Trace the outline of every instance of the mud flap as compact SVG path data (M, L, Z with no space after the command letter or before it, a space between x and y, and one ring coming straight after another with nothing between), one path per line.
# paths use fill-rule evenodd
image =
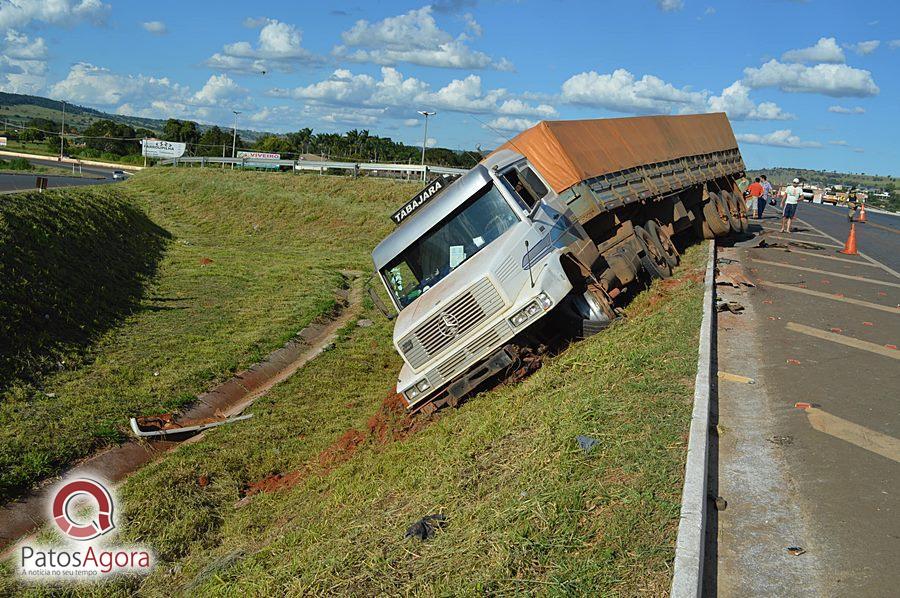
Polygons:
M452 406L456 406L463 397L473 390L480 384L492 376L507 368L513 363L513 359L508 353L505 348L497 351L475 368L458 380L450 385L447 390L448 394L448 403Z

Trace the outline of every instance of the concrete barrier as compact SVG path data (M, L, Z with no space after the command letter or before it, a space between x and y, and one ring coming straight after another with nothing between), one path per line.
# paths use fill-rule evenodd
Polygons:
M65 157L60 161L57 156L38 155L4 150L0 150L0 156L19 157L30 159L35 159L55 161L61 164L69 164L105 167L118 170L133 171L143 170L144 166L128 165L90 160L83 160Z
M716 321L715 300L715 242L710 240L707 266L704 283L703 315L700 333L697 372L695 380L694 401L687 452L687 456L678 530L671 593L674 598L693 598L702 596L704 555L706 528L710 406L712 391L711 386L716 367L712 360Z

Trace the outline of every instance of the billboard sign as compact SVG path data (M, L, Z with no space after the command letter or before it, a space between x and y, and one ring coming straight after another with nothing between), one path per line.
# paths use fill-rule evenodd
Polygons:
M158 158L179 158L183 156L186 148L186 143L165 141L153 139L141 139L142 151L142 155L147 157Z
M5 137L0 137L0 147L4 147L7 146L7 138Z
M242 158L256 160L262 159L263 160L280 160L282 156L278 153L247 151L237 151L236 155L238 158Z

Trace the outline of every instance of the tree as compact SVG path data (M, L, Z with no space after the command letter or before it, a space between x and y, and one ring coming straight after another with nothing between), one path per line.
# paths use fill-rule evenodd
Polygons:
M205 131L201 136L195 152L196 155L205 156L220 157L224 155L230 157L232 154L232 131L223 131L219 126L213 126ZM241 147L243 142L238 134L236 142L236 147Z
M83 131L85 147L104 153L109 153L121 156L140 153L140 144L135 131L131 126L103 119L95 121Z
M193 146L199 143L201 135L199 131L197 123L193 121L184 121L176 119L168 119L163 129L163 139L167 141L183 142Z

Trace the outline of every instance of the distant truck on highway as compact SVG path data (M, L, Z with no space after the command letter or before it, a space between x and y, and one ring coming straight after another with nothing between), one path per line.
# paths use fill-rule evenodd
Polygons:
M488 379L521 366L560 334L581 338L600 331L617 317L617 299L648 277L668 278L680 258L673 239L676 235L712 237L746 229L747 221L737 179L744 176L745 167L726 115L717 114L542 122L518 135L459 178L439 177L392 215L397 227L375 248L372 259L397 313L393 342L404 361L396 387L410 410L430 411L457 402Z

